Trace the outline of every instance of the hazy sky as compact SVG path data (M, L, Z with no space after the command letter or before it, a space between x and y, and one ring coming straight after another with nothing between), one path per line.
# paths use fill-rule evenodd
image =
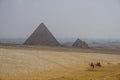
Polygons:
M106 38L104 39L112 38L116 38L120 39L120 0L0 0L0 38L27 38L38 26L43 21L48 28L54 35L55 37L62 38L69 38L71 37L76 38L80 37L81 38Z

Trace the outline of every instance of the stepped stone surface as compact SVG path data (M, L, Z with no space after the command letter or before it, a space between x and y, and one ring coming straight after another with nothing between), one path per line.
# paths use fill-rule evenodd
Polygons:
M24 44L29 45L42 45L55 46L59 46L60 44L59 43L52 34L47 28L44 24L45 23L41 23L38 27L30 36L25 42Z
M74 47L83 48L89 48L87 43L86 42L79 39L77 39L73 44L72 46Z

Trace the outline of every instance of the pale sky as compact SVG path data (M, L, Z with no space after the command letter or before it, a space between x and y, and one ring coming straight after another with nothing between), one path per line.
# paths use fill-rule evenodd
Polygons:
M45 22L44 23L52 33L55 37L60 38L85 38L101 38L105 39L114 38L120 39L120 0L0 0L0 38L28 38L28 37L38 26L41 22Z

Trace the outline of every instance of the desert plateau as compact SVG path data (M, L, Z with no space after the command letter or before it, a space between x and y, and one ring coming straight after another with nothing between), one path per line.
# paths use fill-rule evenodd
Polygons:
M69 48L57 47L39 46L33 46L15 45L9 46L1 45L0 48L0 80L120 80L120 56L119 51L117 54L117 50L114 54L114 51L109 53L109 50L102 50L102 51L98 49L85 49ZM91 61L92 62L96 63L96 62L100 61L102 65L102 67L95 67L95 69L93 70L91 70L89 65Z

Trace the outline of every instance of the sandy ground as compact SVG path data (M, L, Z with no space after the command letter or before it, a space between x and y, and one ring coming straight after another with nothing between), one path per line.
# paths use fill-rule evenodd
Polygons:
M114 51L113 54L103 54L99 53L81 52L67 51L67 52L63 50L64 51L49 50L35 49L35 48L31 50L31 48L10 48L0 47L0 80L80 80L102 80L120 80L120 68L119 70L120 64L120 55L114 55ZM89 64L91 62L96 62L99 61L102 63L103 67L99 68L95 68L95 70L94 71L90 71Z

